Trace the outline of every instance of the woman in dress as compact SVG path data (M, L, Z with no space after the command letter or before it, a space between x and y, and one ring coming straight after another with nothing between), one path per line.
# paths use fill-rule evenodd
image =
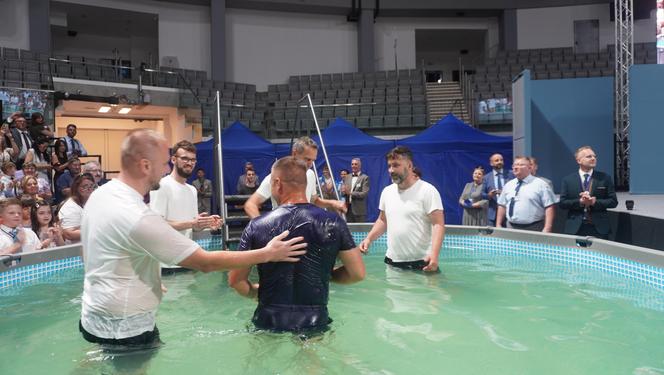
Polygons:
M476 167L473 172L473 181L466 184L459 200L459 204L464 208L462 223L464 225L481 226L487 226L487 216L488 200L482 198L483 183L484 171L482 167Z

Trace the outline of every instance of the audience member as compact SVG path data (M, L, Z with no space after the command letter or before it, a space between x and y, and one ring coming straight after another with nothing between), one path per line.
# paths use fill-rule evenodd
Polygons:
M52 167L51 162L51 156L48 152L48 139L43 137L38 139L33 143L33 147L28 152L26 156L23 168L24 169L26 164L32 164L35 166L36 170L40 177L50 181Z
M252 168L246 170L245 177L242 184L238 186L238 195L251 195L257 190L259 186L258 177L255 172Z
M316 181L315 174L311 169L318 153L318 145L310 138L305 136L297 139L293 144L292 156L305 161L309 169L307 172L307 184L306 193L309 201L319 207L332 209L338 212L346 213L346 208L344 203L340 201L323 199L316 194ZM271 196L271 183L269 174L261 183L257 191L251 195L244 205L244 210L250 218L254 218L260 215L259 207ZM272 198L272 205L273 209L277 207L276 201Z
M109 181L103 177L103 172L98 161L93 160L88 162L82 166L82 173L88 173L92 175L96 183L97 187L103 185Z
M25 162L23 170L23 176L22 180L24 180L28 177L34 177L36 180L38 185L37 196L42 199L50 203L52 197L51 186L48 180L38 175L37 172L36 165L31 162ZM21 182L22 193L26 192L24 182ZM37 197L34 197L36 199Z
M331 322L327 308L330 281L345 284L357 282L365 277L364 263L345 222L335 213L328 212L310 204L306 191L308 166L303 160L290 156L278 160L273 166L271 176L271 195L280 206L268 214L252 220L242 234L239 250L249 250L266 246L272 234L287 230L290 236L302 235L307 244L307 254L303 255L298 263L279 263L258 265L259 284L249 282L250 267L229 271L229 283L239 294L252 298L258 297L258 305L251 320L258 329L298 332L323 329ZM337 256L343 265L335 268Z
M530 174L530 163L526 157L519 156L514 159L513 166L513 173L515 178L506 183L498 199L497 226L501 226L506 218L508 227L518 229L534 231L551 232L555 215L555 195L546 182Z
M259 179L258 175L255 172L254 166L252 162L249 161L245 163L244 168L245 173L239 176L238 179L236 186L236 189L239 193L240 187L246 185L246 183L247 171L252 170L256 176L256 183L258 183Z
M551 190L554 191L554 187L552 182L550 179L537 175L538 167L537 159L531 156L527 158L530 163L530 174L537 177L541 179L548 184Z
M434 272L438 271L439 254L442 246L445 232L442 200L439 193L434 186L416 177L413 173L413 156L411 150L404 146L398 146L390 151L386 156L390 176L393 183L382 190L379 204L380 214L369 233L360 245L360 250L365 253L369 250L370 244L387 230L387 248L385 263L391 266L405 269L420 270L427 272Z
M366 222L367 202L367 198L370 188L370 183L369 176L361 172L361 160L358 158L353 158L351 162L351 168L352 174L346 177L342 193L346 195L347 210L346 215L347 221L352 223L357 222Z
M37 235L41 243L41 248L44 249L52 247L61 246L65 244L61 229L55 224L51 206L45 202L38 199L31 208L30 215L33 232Z
M61 207L58 213L64 239L69 243L80 242L81 226L81 219L84 207L88 199L96 186L94 179L91 175L86 173L75 177L71 185L71 197L68 198Z
M560 200L560 207L568 210L563 233L584 236L590 236L607 239L610 232L610 224L607 209L616 207L618 202L613 183L612 178L605 173L595 170L597 159L593 149L589 146L582 146L574 154L579 167L578 171L567 176L562 181Z
M28 152L33 145L33 141L30 135L27 130L27 123L25 118L19 115L14 121L16 127L11 130L14 141L15 140L18 150L18 154L15 161L16 163L17 169L21 169L24 161Z
M18 191L20 187L15 176L16 172L16 166L12 161L8 161L3 163L1 169L3 174L0 178L0 184L3 188L3 194L5 198L15 197L19 196Z
M496 153L491 156L489 161L493 170L486 174L484 178L484 188L482 194L482 198L488 200L487 220L489 226L496 226L497 201L506 182L514 178L514 176L512 172L504 170L504 160L501 154Z
M36 176L31 175L29 176L24 176L20 181L21 190L20 188L20 197L29 197L35 199L41 198L38 196L39 188L39 184Z
M67 157L67 145L63 139L59 139L55 141L53 153L52 152L51 161L54 173L53 180L56 183L58 179L69 167L69 163L72 161Z
M47 139L54 138L55 134L52 130L50 126L46 124L44 116L40 112L35 112L31 114L31 119L29 128L29 132L33 140L37 140L41 138L45 138Z
M211 200L213 192L213 189L211 180L205 178L205 172L202 168L198 168L196 172L197 177L192 183L197 192L198 202L198 213L212 213L212 205Z
M23 194L20 198L22 209L22 226L25 228L31 228L32 226L30 212L31 207L33 206L36 200L30 195Z
M62 138L67 146L67 156L70 160L73 157L87 156L88 155L87 151L81 142L77 139L75 139L77 132L77 128L75 124L69 124L66 129L67 135Z
M330 173L330 171L327 165L324 165L322 169L322 174L319 178L320 194L324 199L337 199L337 195L335 192L335 183ZM338 193L341 194L341 192Z
M21 203L17 198L0 199L0 255L14 254L24 252L29 252L40 248L40 242L37 236L31 229L22 227L22 208Z
M459 204L463 207L464 211L462 221L462 225L479 226L487 226L487 214L488 200L482 198L482 192L484 188L484 169L481 167L476 167L473 171L472 177L473 181L466 184L459 199Z
M218 229L221 225L221 218L217 215L212 215L198 212L197 190L185 181L192 175L196 162L196 148L191 142L184 140L175 144L172 148L171 162L173 166L171 173L162 178L159 183L159 189L150 191L150 208L155 212L161 215L170 225L188 238L193 238L193 231L199 231L205 229Z
M19 153L18 147L13 137L13 133L9 129L9 125L5 123L0 126L0 165L5 162L14 160Z
M72 158L68 164L69 168L57 179L55 186L55 195L56 203L60 202L71 196L71 190L70 188L75 178L76 177L81 174L81 164L79 158Z
M350 171L346 169L342 169L339 173L340 177L340 179L337 183L337 190L339 193L339 199L343 202L345 202L346 198L344 194L341 193L344 187L344 182L346 178L350 173Z

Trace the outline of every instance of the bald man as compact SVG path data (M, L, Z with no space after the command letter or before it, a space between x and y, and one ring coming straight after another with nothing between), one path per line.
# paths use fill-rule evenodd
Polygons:
M296 257L305 253L302 249L307 244L298 244L303 237L296 237L288 241L282 241L289 233L283 232L257 250L244 252L206 252L190 239L177 232L159 215L148 208L143 201L143 196L151 190L158 190L160 178L169 170L169 153L165 137L151 130L140 129L130 132L121 145L121 171L118 177L103 185L92 194L84 208L81 226L81 233L85 271L81 318L79 328L84 338L89 342L139 348L149 347L160 343L158 330L155 323L155 316L162 297L160 264L177 265L206 272L250 266L258 263L274 261L287 262L297 262Z
M259 284L249 282L250 266L229 272L229 283L239 294L249 297L258 296L258 304L252 320L256 327L260 329L297 332L324 329L330 322L327 309L329 282L346 283L358 282L365 277L365 269L361 255L344 220L335 213L329 212L310 204L306 193L307 177L307 165L296 157L284 157L273 165L271 176L271 195L279 205L276 209L251 221L242 234L239 250L244 251L265 246L271 234L287 230L293 235L302 235L308 244L307 253L299 263L283 263L263 264L258 266ZM337 257L343 265L335 268Z

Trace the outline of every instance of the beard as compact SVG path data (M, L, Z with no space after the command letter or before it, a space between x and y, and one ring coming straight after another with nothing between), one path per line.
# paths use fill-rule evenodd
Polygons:
M193 167L192 170L188 172L184 170L184 169L177 166L175 166L176 172L180 177L187 179L191 176L193 172Z
M152 185L150 186L150 190L152 191L156 191L160 189L160 182L159 181L152 183Z
M396 174L396 173L390 175L392 182L398 185L405 181L407 176L406 174L400 175L402 174Z

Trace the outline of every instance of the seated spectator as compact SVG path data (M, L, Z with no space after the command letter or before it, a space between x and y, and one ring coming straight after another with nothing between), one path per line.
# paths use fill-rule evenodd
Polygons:
M65 240L71 243L80 241L80 227L83 208L88 199L96 187L94 179L91 175L87 174L77 175L71 185L71 197L67 199L60 209L58 214L62 229L62 233Z
M70 188L72 184L75 177L81 174L81 164L79 158L73 158L68 162L69 167L57 180L55 186L55 192L56 202L58 203L71 196L71 192Z
M345 201L346 197L345 195L341 193L344 189L344 182L346 178L350 173L350 171L346 169L342 169L340 172L340 179L337 183L337 191L339 192L341 201Z
M24 252L34 251L34 250L42 248L39 239L35 233L30 228L22 228L22 211L21 202L15 198L0 200L0 219L2 223L0 226L0 255L14 254Z
M40 177L50 182L51 170L52 170L51 157L48 152L48 138L38 138L34 143L32 148L27 153L24 164L23 169L25 169L27 164L32 164L35 166L36 170Z
M34 177L36 180L38 185L37 196L32 198L39 198L49 202L52 200L51 186L48 180L42 177L37 174L37 170L35 164L26 162L22 171L23 175L20 186L21 186L21 191L24 195L26 193L24 180L28 177Z
M33 232L37 235L41 242L41 248L44 249L52 247L61 246L65 244L61 229L58 225L55 225L54 218L50 205L43 201L39 200L31 207L30 215Z
M259 180L259 178L257 174L255 174L255 170L252 162L246 162L244 167L245 171L245 173L244 174L239 176L236 187L236 192L237 190L239 195L245 195L239 192L242 186L246 185L247 172L250 170L254 171L254 173L256 176L256 182L260 181ZM261 184L257 183L257 186Z
M472 177L473 181L466 184L459 199L459 204L463 207L464 211L461 225L486 226L488 218L487 212L488 206L488 200L482 198L482 192L484 188L483 182L484 176L484 171L482 167L478 167L474 169Z
M56 182L59 177L67 170L69 166L70 160L67 156L67 145L63 139L57 139L54 145L54 150L51 156L51 164L54 172L53 181Z
M0 126L0 165L8 161L12 161L17 156L19 152L17 144L14 140L12 132L9 129L9 125L5 123Z
M19 116L14 119L15 128L11 129L12 135L16 143L18 151L18 154L15 159L15 162L18 169L21 169L26 156L28 152L28 150L32 148L34 142L29 133L27 129L27 123L25 117Z
M55 135L50 126L46 124L43 114L36 112L31 114L31 119L29 128L29 132L32 138L32 139L36 140L42 138L46 139L50 138L54 138Z
M35 204L35 199L28 195L23 194L20 199L21 204L22 208L22 226L25 228L32 228L30 212L31 208Z
M109 181L103 177L103 172L99 163L99 162L93 160L86 163L82 168L82 173L88 173L92 175L96 183L97 187L104 184Z
M67 147L66 155L70 159L75 157L86 156L88 155L87 151L81 142L77 139L75 139L77 132L77 128L75 124L69 124L66 129L67 135L61 139L64 140Z
M19 187L15 177L16 171L16 166L13 162L9 161L2 164L1 170L3 174L0 178L0 185L2 185L2 195L6 198L15 197L18 195L16 190L20 188Z
M319 182L321 190L321 196L325 199L337 199L334 187L335 183L330 173L328 166L324 165L322 169L322 176L319 177Z
M254 193L258 188L260 184L259 184L257 180L257 176L253 168L251 168L246 170L245 177L242 181L242 183L238 182L237 190L239 195L250 195Z

